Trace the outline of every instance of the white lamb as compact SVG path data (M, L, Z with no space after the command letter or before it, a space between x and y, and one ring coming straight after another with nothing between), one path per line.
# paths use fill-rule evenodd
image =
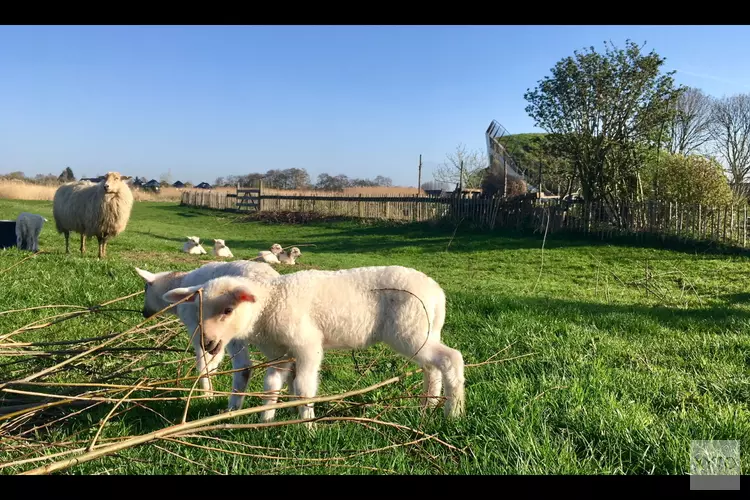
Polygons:
M318 387L318 375L325 350L365 348L382 341L405 357L413 358L424 370L425 405L434 406L444 385L446 394L445 414L449 417L459 417L464 411L464 361L460 352L444 345L440 339L446 311L445 294L436 282L421 272L400 266L378 266L335 271L312 270L283 275L269 280L257 281L234 277L220 277L201 284L176 288L164 294L164 301L175 303L202 288L206 347L211 352L217 352L226 344L240 340L256 345L266 357L273 359L286 354L294 358L296 366L293 393L303 398L315 397ZM281 372L267 371L263 389L273 394L280 390L284 381ZM302 419L314 418L313 404L298 407ZM273 420L275 410L267 410L261 413L261 421ZM195 316L198 308L194 295L190 300ZM265 396L265 404L273 404L277 398Z
M145 297L142 314L147 318L167 307L169 303L162 298L167 291L179 287L187 287L203 283L219 276L240 276L253 280L265 280L277 277L279 273L268 264L242 260L230 262L210 262L190 272L180 272L172 271L153 273L137 268L135 270L145 282ZM218 346L213 346L210 352L206 352L200 342L199 317L196 307L183 302L167 312L177 315L186 327L195 351L197 371L203 375L199 381L199 387L209 395L213 393L213 386L206 375L216 370L224 358L225 352ZM233 372L233 392L245 392L252 370L247 343L242 339L225 342L226 350L230 352L233 370L243 370ZM233 395L229 401L229 409L235 409L241 407L245 396Z
M190 254L197 255L205 254L207 253L204 248L200 244L200 239L196 236L187 237L187 240L183 246L183 252Z
M226 246L225 241L221 239L214 239L214 247L212 250L213 255L217 257L231 258L234 256L228 246Z
M294 265L297 258L301 256L301 251L296 247L294 247L289 250L285 252L280 253L278 256L278 261L283 264L288 265Z
M255 261L261 262L265 262L271 264L278 264L279 262L278 255L283 252L283 248L278 243L271 245L270 251L260 251Z
M38 239L44 224L48 220L41 215L23 212L18 215L15 228L17 243L17 247L22 250L31 250L33 253L39 251L38 243Z

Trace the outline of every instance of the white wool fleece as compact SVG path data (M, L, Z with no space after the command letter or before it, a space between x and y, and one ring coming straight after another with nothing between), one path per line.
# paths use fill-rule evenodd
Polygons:
M137 272L145 282L145 295L143 311L144 317L149 317L170 305L162 297L165 292L176 287L199 285L214 278L222 276L241 276L254 280L263 280L276 278L280 274L269 265L245 260L229 262L210 262L190 272L177 272L171 271L152 273L136 268ZM200 331L194 334L199 322L198 310L189 304L183 303L169 310L168 313L177 315L185 326L195 351L197 371L204 374L199 380L200 388L212 395L213 388L209 378L205 374L215 371L225 356L225 350L212 354L205 351L200 342ZM246 342L240 339L235 342L227 343L226 348L232 358L233 369L242 369L246 371L233 373L233 392L245 392L251 373L251 364ZM244 397L232 395L229 401L230 409L241 407Z
M434 404L444 382L446 389L446 415L455 417L463 412L463 358L459 352L444 345L440 339L445 317L445 293L435 281L421 272L401 266L378 266L335 271L302 271L263 281L255 281L234 277L221 277L196 286L174 289L164 295L166 301L177 302L203 287L203 311L206 345L210 351L239 338L268 351L289 353L296 361L295 394L304 398L313 397L317 391L317 378L324 350L366 348L378 342L385 342L398 353L417 362L425 369L425 389L430 403ZM313 418L312 406L304 406L299 409L301 418ZM260 417L266 421L273 417L272 410ZM279 390L273 383L268 383L265 390ZM197 300L189 302L197 313Z

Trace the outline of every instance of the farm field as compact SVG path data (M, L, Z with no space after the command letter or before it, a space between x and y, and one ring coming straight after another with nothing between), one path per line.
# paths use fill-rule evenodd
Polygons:
M237 258L251 258L274 243L301 246L299 265L279 272L397 264L419 269L437 280L447 292L448 312L442 340L462 352L466 365L466 417L456 422L445 422L441 409L422 415L416 399L422 389L421 373L341 402L317 403L316 414L339 418L320 423L313 439L298 425L245 429L223 429L148 443L66 469L69 474L687 474L690 440L739 439L743 450L750 449L750 262L744 257L687 248L673 250L550 236L543 242L542 234L482 233L449 227L343 221L276 224L243 221L240 215L183 207L167 202L137 202L127 231L109 243L107 260L97 261L94 242L83 257L78 253L79 235L71 236L71 255L64 255L64 238L55 232L50 201L0 200L0 219L14 219L21 210L36 212L49 219L40 236L42 254L18 264L29 253L11 249L0 251L0 312L54 304L90 307L144 290L134 265L150 271L189 270L213 259L180 253L185 237L198 235L209 253L212 238L223 238ZM123 384L110 401L44 427L62 414L16 423L0 415L0 474L14 474L83 452L119 398L143 398L136 403L124 402L108 419L97 441L110 444L125 436L144 434L181 422L185 400L152 400L158 396L183 397L186 393L128 390L143 379L178 379L178 359L186 358L182 372L194 362L185 329L173 322L134 336L127 346L156 346L156 338L169 338L160 351L114 351L70 365L30 384L0 389L0 407L40 400L28 392L60 393L67 388L51 384L89 383L121 371L109 384ZM328 352L323 362L319 395L332 395L372 385L415 368L382 345L355 354ZM120 333L145 320L138 312L113 310L79 317L12 336L16 342L57 342ZM27 356L2 355L16 349L0 340L0 382L15 380L69 358L70 354ZM0 337L41 318L70 311L66 309L38 309L0 314ZM192 398L187 420L218 414L226 408L226 395L213 400ZM116 308L141 310L143 295L115 303ZM231 391L231 374L213 376L216 390ZM262 392L262 370L253 371L248 392ZM276 422L296 418L296 410L278 410ZM230 423L256 424L256 414L231 419ZM248 396L244 408L259 404L259 397ZM33 461L44 455L60 454L50 461ZM170 384L189 389L192 381ZM44 349L80 349L77 345ZM232 369L227 358L219 369ZM253 361L266 361L255 351Z

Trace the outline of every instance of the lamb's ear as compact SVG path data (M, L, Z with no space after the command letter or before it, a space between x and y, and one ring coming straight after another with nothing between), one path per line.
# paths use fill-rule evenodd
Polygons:
M136 267L135 269L136 271L146 283L151 284L155 281L156 277L156 275L145 270L140 269Z
M121 176L121 179L124 180L128 180L132 178L132 176Z
M202 284L190 287L186 287L176 288L169 291L165 293L162 297L165 301L169 303L173 303L178 302L190 295L191 295L198 290L204 286ZM195 295L189 299L185 302L191 302L195 301Z
M238 302L248 302L253 303L257 300L255 295L248 287L244 286L239 286L233 290L233 294L235 298Z

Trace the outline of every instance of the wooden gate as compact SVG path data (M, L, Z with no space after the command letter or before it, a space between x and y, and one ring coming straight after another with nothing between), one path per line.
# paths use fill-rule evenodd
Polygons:
M236 194L236 202L237 210L242 211L246 211L251 210L260 211L260 207L262 186L262 181L259 181L257 187L237 187Z

